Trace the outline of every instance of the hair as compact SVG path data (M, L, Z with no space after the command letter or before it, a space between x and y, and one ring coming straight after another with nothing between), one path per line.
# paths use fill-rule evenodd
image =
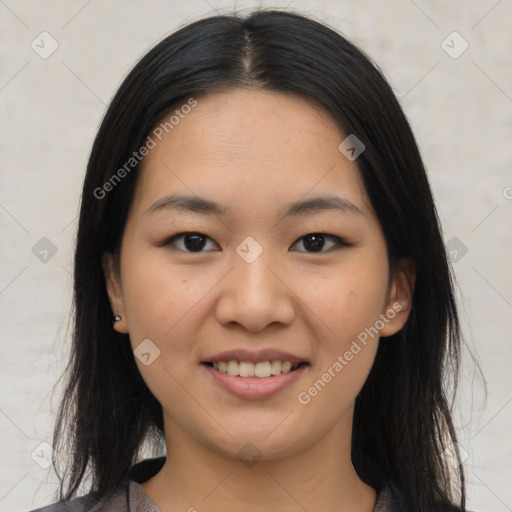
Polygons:
M356 162L386 241L391 269L402 258L411 258L417 267L412 309L406 326L379 346L370 374L355 401L352 442L352 463L362 479L370 483L376 470L400 490L416 511L437 503L465 505L465 482L451 414L450 394L455 395L459 372L461 337L452 276L433 198L415 138L395 95L378 67L355 45L327 25L295 13L261 9L245 15L218 15L190 23L164 39L143 56L123 81L106 112L91 150L83 188L74 263L73 331L71 353L65 372L66 386L58 412L53 441L55 452L54 467L58 466L58 454L68 454L63 478L57 471L60 480L59 499L68 500L76 494L86 476L91 478L91 494L101 497L116 486L139 459L143 442L163 439L163 409L144 382L136 366L128 335L112 330L112 312L107 295L102 260L105 253L119 254L124 228L137 181L137 165L117 183L111 179L143 144L164 116L191 97L228 88L250 88L296 94L324 106L345 134L355 134L367 147ZM454 471L442 452L453 443L458 464ZM110 181L116 185L99 199L98 190Z

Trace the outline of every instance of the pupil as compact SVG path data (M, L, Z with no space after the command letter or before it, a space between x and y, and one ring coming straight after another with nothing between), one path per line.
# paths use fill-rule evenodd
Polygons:
M311 252L316 252L320 251L323 247L325 242L324 236L320 234L311 234L306 237L304 245L305 245L306 249L311 250Z
M205 236L198 234L189 234L185 236L184 243L188 250L193 251L200 251L204 247L205 243Z

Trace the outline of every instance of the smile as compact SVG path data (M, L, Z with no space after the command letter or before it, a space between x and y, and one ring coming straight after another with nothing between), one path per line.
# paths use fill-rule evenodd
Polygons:
M296 370L300 365L304 365L307 363L293 363L290 361L280 361L276 360L270 361L262 361L255 363L248 361L240 361L231 360L229 361L224 361L205 363L222 373L234 376L239 376L245 378L249 377L266 378L291 372Z
M309 363L292 363L288 361L261 361L257 363L230 360L222 362L207 362L200 365L207 373L208 378L222 389L239 398L246 400L268 398L284 390L298 380L310 367Z

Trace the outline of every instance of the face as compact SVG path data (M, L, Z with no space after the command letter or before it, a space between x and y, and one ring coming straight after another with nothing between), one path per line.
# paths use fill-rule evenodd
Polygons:
M251 441L266 459L284 457L314 445L330 431L351 425L353 404L372 366L380 337L390 336L404 325L410 308L412 276L406 261L390 276L385 240L366 193L355 161L349 161L337 148L346 137L323 109L299 96L255 90L226 90L196 98L197 105L166 133L145 158L128 218L121 248L119 274L108 256L104 267L112 310L123 318L114 328L129 334L139 371L164 410L166 435L184 433L202 446L233 455Z

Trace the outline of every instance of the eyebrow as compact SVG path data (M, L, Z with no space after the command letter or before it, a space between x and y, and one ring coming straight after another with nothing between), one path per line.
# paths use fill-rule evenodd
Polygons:
M228 214L230 209L222 206L215 202L198 196L188 196L172 194L163 197L159 199L144 212L144 215L162 211L177 210L181 211L199 213L209 215L224 216ZM325 196L292 203L287 207L283 216L293 216L306 215L331 210L336 210L345 213L350 213L364 216L363 211L353 203L346 199L336 196Z

